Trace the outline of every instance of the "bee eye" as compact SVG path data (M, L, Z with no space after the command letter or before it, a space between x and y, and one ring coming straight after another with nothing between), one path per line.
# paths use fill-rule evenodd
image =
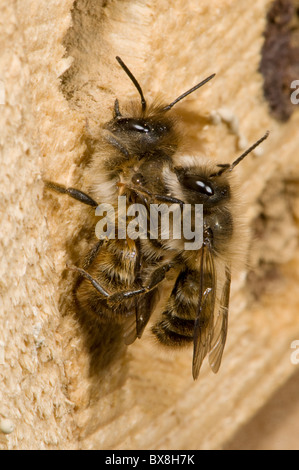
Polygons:
M214 195L214 191L211 185L197 176L195 175L185 175L182 180L182 184L187 188L200 193L203 195L209 196L209 197Z
M112 126L111 126L114 132L120 131L129 132L137 132L142 134L146 134L151 132L152 131L151 127L146 121L141 119L127 118L121 118L113 122ZM109 129L109 124L108 127Z
M147 124L133 123L132 121L132 130L143 133L146 133L150 132L150 129L148 125Z

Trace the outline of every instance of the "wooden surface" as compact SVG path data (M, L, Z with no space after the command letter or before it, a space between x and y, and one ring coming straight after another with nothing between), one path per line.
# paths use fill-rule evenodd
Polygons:
M299 446L298 440L299 422L299 402L298 397L299 375L297 370L291 377L282 387L277 390L271 398L254 417L231 438L228 443L224 446L224 450L298 450Z
M263 78L259 70L269 0L259 0L251 4L242 0L184 0L147 2L143 0L112 1L78 0L71 16L72 1L14 0L0 7L3 23L1 69L7 94L1 118L3 148L1 156L1 290L0 419L11 422L10 433L0 433L0 446L4 448L143 449L222 449L299 367L291 363L291 343L299 338L298 303L299 260L298 239L298 199L287 196L285 180L299 176L298 147L298 108L286 123L281 123L271 116L263 94ZM269 128L272 134L260 153L248 158L237 172L245 208L244 218L251 234L248 250L248 266L234 272L228 341L220 373L215 377L205 365L198 381L194 383L191 376L191 350L168 354L158 348L147 334L116 361L112 367L90 375L90 358L85 347L83 335L68 306L71 284L64 268L72 256L73 241L78 235L86 216L81 207L66 198L56 198L43 193L42 177L84 188L84 164L86 117L91 132L110 119L115 96L122 101L135 98L136 93L115 62L114 56L119 54L136 74L149 100L159 95L169 101L214 71L218 77L203 90L184 101L177 109L186 130L190 151L223 162L231 161L240 154L244 145L255 141Z

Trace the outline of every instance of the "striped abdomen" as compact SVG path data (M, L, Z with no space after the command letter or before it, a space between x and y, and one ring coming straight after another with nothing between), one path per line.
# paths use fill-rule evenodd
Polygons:
M171 294L162 314L162 319L154 325L152 329L153 333L161 343L169 346L178 347L186 345L193 341L194 333L194 325L199 299L200 272L187 269L181 272L177 279Z

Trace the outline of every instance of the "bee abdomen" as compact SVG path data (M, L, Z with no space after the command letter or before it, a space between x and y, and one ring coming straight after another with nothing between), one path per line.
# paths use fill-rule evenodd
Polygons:
M194 321L182 320L177 317L173 317L171 321L164 319L156 324L152 329L153 334L156 336L160 343L169 346L176 347L180 347L188 344L193 341ZM162 314L166 316L166 311Z
M188 344L193 341L194 331L194 324L196 316L196 311L198 300L198 293L199 289L197 280L198 274L193 271L186 270L180 274L176 282L170 297L162 314L162 319L153 326L152 332L162 344L168 345L174 347L180 347Z

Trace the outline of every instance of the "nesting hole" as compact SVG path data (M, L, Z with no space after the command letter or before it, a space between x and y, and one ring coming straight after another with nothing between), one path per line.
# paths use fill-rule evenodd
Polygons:
M298 0L277 0L272 3L267 16L267 26L264 34L265 38L264 44L262 50L262 58L260 66L260 70L264 78L264 94L269 104L270 111L273 116L280 121L285 122L289 120L295 109L295 107L291 100L291 95L294 91L291 87L292 81L299 79L299 4Z
M251 300L260 301L265 294L276 294L284 289L285 278L281 268L293 259L295 253L298 248L299 234L299 214L298 210L299 194L299 180L294 180L286 178L282 179L275 178L269 181L259 199L257 204L258 206L257 216L252 223L252 242L250 250L249 269L247 280Z

